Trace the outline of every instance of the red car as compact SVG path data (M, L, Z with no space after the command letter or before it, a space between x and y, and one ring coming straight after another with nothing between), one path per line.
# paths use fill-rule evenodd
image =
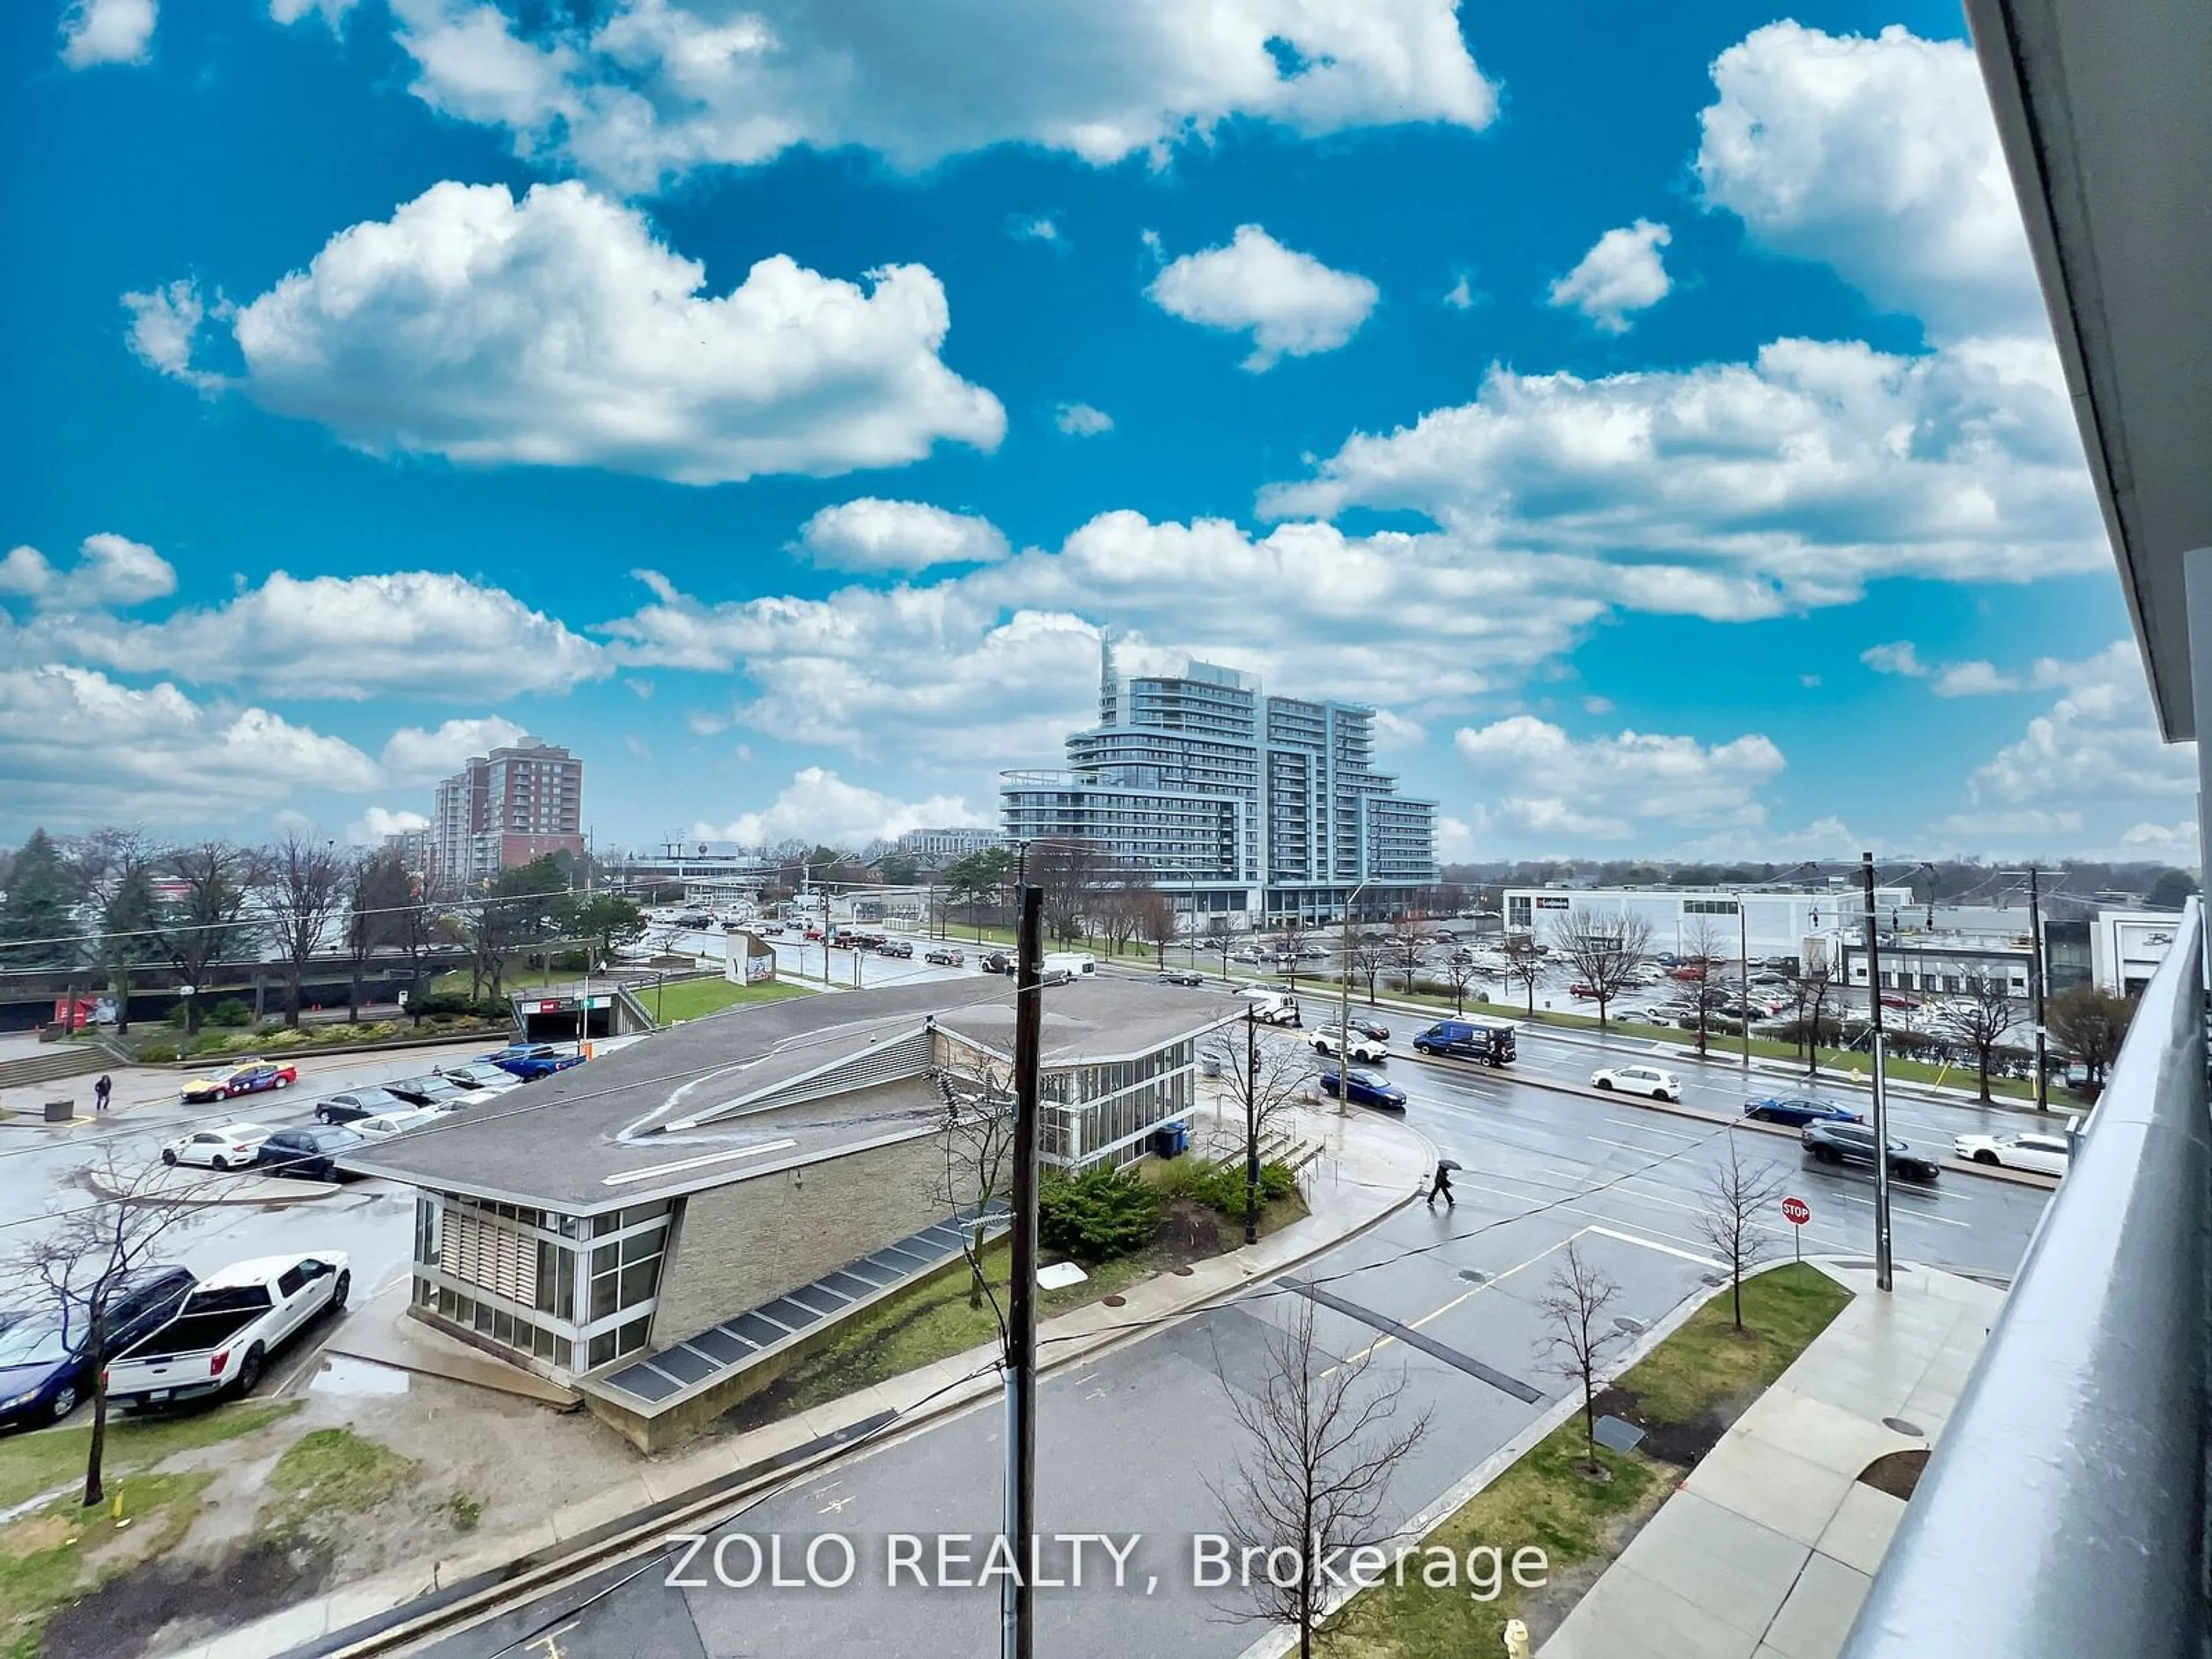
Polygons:
M1570 994L1576 998L1586 1000L1595 999L1597 994L1595 988L1587 983L1577 982L1570 987Z
M183 1085L179 1094L185 1102L210 1102L260 1091L287 1088L298 1079L295 1066L255 1060L234 1065L210 1076L191 1079Z
M1698 981L1705 978L1705 969L1702 965L1695 963L1686 963L1669 969L1670 976L1678 981Z

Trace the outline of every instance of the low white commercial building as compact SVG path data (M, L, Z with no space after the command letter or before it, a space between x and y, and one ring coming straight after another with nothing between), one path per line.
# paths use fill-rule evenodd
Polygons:
M1577 912L1599 917L1634 916L1650 923L1651 949L1656 952L1689 953L1702 933L1710 936L1716 951L1730 960L1747 953L1752 961L1785 957L1802 961L1808 939L1863 919L1863 890L1845 884L1822 890L1778 890L1650 887L1604 889L1508 888L1504 896L1506 932L1528 933L1547 944L1558 925ZM1914 899L1908 887L1877 887L1877 915L1885 927L1911 908Z
M2172 945L2181 918L2172 912L2100 910L2091 927L2092 978L2100 988L2115 994L2131 997L2140 994Z

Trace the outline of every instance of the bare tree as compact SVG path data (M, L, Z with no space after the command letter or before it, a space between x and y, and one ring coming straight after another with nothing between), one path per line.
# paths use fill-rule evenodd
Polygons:
M2046 999L2045 1017L2048 1030L2063 1051L2085 1066L2087 1084L2093 1088L2101 1086L2107 1069L2118 1055L2137 1005L2131 1000L2118 997L2096 987L2085 984L2063 990Z
M1217 915L1209 918L1206 931L1210 947L1218 947L1222 956L1222 975L1225 980L1231 975L1231 957L1234 935L1227 916Z
M1108 937L1114 954L1120 955L1127 946L1142 936L1145 922L1145 900L1158 895L1148 877L1141 872L1126 872L1119 882L1103 896L1103 910Z
M1510 936L1504 945L1508 977L1522 986L1526 994L1527 1012L1533 1018L1536 988L1544 969L1544 951L1531 934L1521 933Z
M1091 842L1053 841L1030 844L1024 865L1026 882L1041 889L1044 926L1051 937L1068 943L1081 939L1097 902L1098 894L1112 873L1112 861L1103 848Z
M1217 1064L1226 1097L1243 1116L1246 1172L1245 1242L1255 1243L1260 1207L1259 1178L1261 1146L1274 1126L1291 1115L1314 1073L1308 1051L1301 1046L1260 1039L1255 1016L1248 1006L1244 1018L1218 1030L1208 1042L1207 1058Z
M1694 1024L1697 1051L1702 1056L1707 1053L1711 1018L1715 1013L1725 1011L1733 988L1720 974L1725 947L1711 921L1701 919L1692 925L1685 938L1685 949L1689 960L1698 969L1696 978L1680 982Z
M414 884L397 851L384 849L356 861L351 868L344 936L349 967L349 1018L359 1021L367 963L377 950L404 946L409 933L408 912L415 907Z
M72 844L70 855L78 879L96 913L97 933L89 944L94 963L105 971L115 1002L117 1035L128 1035L133 968L161 960L166 952L159 937L160 902L153 885L153 872L162 854L137 830L110 828L94 831Z
M1464 1015L1467 994L1477 977L1476 967L1471 955L1455 954L1447 961L1445 973L1454 993L1455 1014Z
M1377 1522L1393 1473L1425 1438L1431 1422L1425 1412L1406 1423L1397 1421L1407 1380L1372 1381L1369 1358L1333 1361L1316 1340L1314 1304L1305 1297L1294 1297L1286 1325L1267 1339L1267 1372L1255 1394L1233 1384L1217 1350L1215 1366L1247 1443L1232 1473L1218 1484L1209 1479L1232 1560L1252 1550L1271 1563L1271 1571L1244 1577L1249 1605L1228 1610L1235 1619L1291 1625L1298 1632L1300 1659L1311 1659L1316 1637L1334 1629L1344 1608L1327 1604L1331 1562L1380 1543L1389 1529ZM1295 1557L1296 1574L1276 1574L1272 1563Z
M955 1212L972 1211L971 1230L962 1242L970 1270L969 1307L979 1310L990 1293L982 1257L992 1208L1011 1191L1014 1147L1014 1098L1008 1071L986 1060L941 1069L937 1079L945 1109L939 1126L943 1177L932 1196Z
M247 939L241 925L249 889L259 879L260 867L256 854L226 842L212 840L172 850L161 861L165 871L183 890L167 908L161 940L176 968L196 994L187 997L187 1036L198 1034L206 999L197 993L205 988L212 969L228 956L245 948Z
M1290 987L1295 991L1297 977L1302 969L1304 951L1308 948L1310 935L1303 919L1293 917L1285 922L1277 937L1277 947L1281 961L1282 970Z
M1808 1059L1808 1076L1818 1074L1820 1045L1826 1029L1823 1009L1829 994L1836 988L1833 968L1824 956L1803 965L1790 979L1790 992L1796 1041Z
M1595 1407L1598 1375L1606 1354L1627 1334L1612 1323L1608 1312L1620 1293L1618 1282L1581 1254L1577 1242L1571 1240L1545 1293L1534 1304L1551 1328L1538 1352L1545 1367L1581 1386L1586 1440L1586 1471L1595 1475L1601 1468L1595 1456Z
M1596 1002L1600 1030L1607 1028L1608 1006L1632 984L1638 971L1650 958L1650 925L1647 918L1626 913L1601 913L1577 908L1554 919L1553 946L1565 957Z
M1733 1137L1729 1137L1727 1160L1709 1171L1703 1194L1704 1205L1694 1221L1699 1236L1708 1243L1730 1276L1733 1326L1743 1329L1741 1289L1745 1275L1765 1259L1774 1240L1764 1222L1784 1196L1786 1182L1783 1172L1772 1164L1747 1165Z
M84 1174L98 1201L76 1202L54 1214L47 1229L22 1249L3 1277L12 1290L39 1304L69 1333L82 1329L94 1408L82 1502L89 1508L103 1502L102 1471L107 1419L106 1372L109 1358L108 1316L112 1303L155 1264L155 1252L164 1236L194 1211L204 1195L195 1188L180 1188L167 1166L108 1145ZM73 1394L56 1407L57 1419L76 1404Z
M285 1024L296 1028L300 1023L302 982L307 964L344 908L351 884L350 860L331 842L293 830L264 855L268 932L283 963L287 992Z
M1164 950L1180 936L1180 921L1173 904L1165 895L1152 888L1142 895L1139 909L1139 937L1155 946L1157 965L1164 968Z
M1408 912L1396 919L1388 942L1388 949L1393 963L1402 975L1404 990L1410 995L1417 989L1417 974L1424 963L1427 945L1421 917L1416 913Z
M1955 1006L1950 1019L1951 1026L1972 1050L1976 1057L1979 1100L1986 1103L1991 1101L1990 1080L1994 1052L2020 1022L2020 1016L2002 978L1978 973L1966 976L1964 1005Z
M1376 981L1388 963L1388 941L1382 938L1355 934L1346 965L1347 973L1355 974L1365 981L1367 1003L1373 1007L1376 995Z

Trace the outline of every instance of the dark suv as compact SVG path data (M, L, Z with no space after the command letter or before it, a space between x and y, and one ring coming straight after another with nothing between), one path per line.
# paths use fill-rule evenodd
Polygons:
M1831 1165L1856 1164L1873 1168L1878 1146L1872 1128L1861 1124L1832 1121L1809 1123L1801 1132L1801 1143L1817 1162ZM1898 1178L1929 1183L1936 1180L1941 1170L1938 1158L1893 1138L1887 1142L1887 1159L1890 1173Z
M268 1136L257 1151L256 1167L261 1173L336 1182L343 1177L337 1160L369 1145L368 1138L353 1130L343 1127L280 1129Z
M55 1308L40 1307L29 1311L0 1313L0 1426L55 1424L65 1419L92 1389L89 1313L75 1308L67 1319ZM195 1275L181 1267L158 1266L126 1273L111 1291L106 1310L106 1350L112 1356L155 1330L173 1316L195 1284Z

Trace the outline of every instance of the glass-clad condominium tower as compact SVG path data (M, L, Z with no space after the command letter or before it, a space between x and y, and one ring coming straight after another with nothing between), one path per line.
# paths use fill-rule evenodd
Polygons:
M1095 843L1117 861L1147 871L1192 927L1203 930L1213 915L1257 925L1337 920L1357 888L1360 915L1387 915L1410 905L1419 890L1436 882L1435 803L1399 795L1395 779L1371 769L1373 710L1363 707L1264 695L1255 676L1193 660L1181 677L1119 677L1109 642L1103 646L1099 725L1068 737L1063 771L1007 771L1000 785L1004 827L1010 842L1076 841Z

